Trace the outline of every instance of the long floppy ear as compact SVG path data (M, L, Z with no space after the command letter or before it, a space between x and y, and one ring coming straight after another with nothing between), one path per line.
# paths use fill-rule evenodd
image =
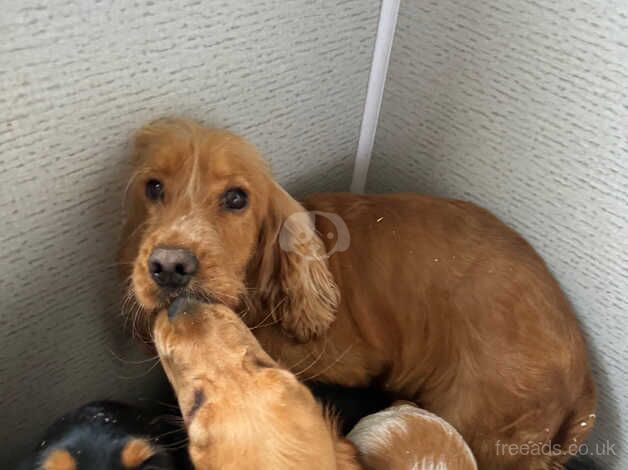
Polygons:
M271 311L273 319L279 322L285 331L302 342L308 341L324 333L335 319L335 311L339 301L339 292L328 267L325 246L316 233L313 219L302 206L278 185L274 184L271 191L268 215L262 223L257 270L257 288L262 305Z

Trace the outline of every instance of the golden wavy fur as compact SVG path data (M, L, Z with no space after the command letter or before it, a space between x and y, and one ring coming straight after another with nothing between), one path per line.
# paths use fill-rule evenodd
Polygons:
M128 187L127 219L121 246L121 263L129 280L129 300L136 303L137 329L146 328L155 312L171 303L171 294L158 287L151 278L146 263L155 246L182 247L196 254L200 267L186 288L176 293L223 304L238 311L270 356L288 366L300 379L317 379L349 386L377 383L451 422L471 446L480 468L544 470L560 464L586 436L594 421L595 399L584 339L566 297L540 257L520 236L483 209L469 203L413 194L361 195L338 193L312 195L300 205L276 184L255 148L235 135L182 120L158 120L138 132L134 157L135 173ZM349 249L324 256L334 248L337 227L329 217L294 216L307 209L340 216L350 235ZM238 212L225 211L220 205L221 195L230 187L240 187L249 195L249 206ZM511 451L528 442L553 444L552 455L528 455ZM162 200L154 203L145 197L145 184L150 178L160 180L165 192ZM507 453L500 451L499 445L512 445Z

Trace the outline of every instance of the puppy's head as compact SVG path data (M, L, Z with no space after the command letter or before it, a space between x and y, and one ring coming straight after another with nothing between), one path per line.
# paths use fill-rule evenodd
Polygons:
M184 301L175 303L173 308L158 314L154 323L154 340L161 362L178 398L189 435L189 453L196 468L210 469L253 468L299 468L303 469L334 468L337 451L334 444L337 438L333 424L326 420L321 408L309 391L293 374L278 365L261 347L249 329L233 311L223 305Z
M277 185L256 149L241 138L226 131L206 128L187 120L159 120L141 129L136 135L133 158L134 172L127 189L126 221L119 256L123 271L129 282L128 299L137 302L136 316L149 321L152 314L182 296L208 302L220 302L234 309L248 306L253 311L246 320L257 323L256 312L272 312L273 319L290 334L304 341L323 332L333 320L338 294L323 255L324 247L303 207Z
M19 470L147 470L152 469L175 470L175 461L165 447L173 445L168 436L177 436L180 440L183 430L174 426L170 426L155 413L145 409L119 402L107 400L89 403L67 413L57 420L47 429L39 446L23 463Z

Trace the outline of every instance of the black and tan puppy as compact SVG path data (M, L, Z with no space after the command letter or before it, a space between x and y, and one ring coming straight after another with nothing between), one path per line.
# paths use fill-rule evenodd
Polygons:
M112 401L100 401L90 403L68 413L54 422L46 432L37 450L22 463L19 470L175 470L174 460L166 449L168 438L177 433L145 410L123 403Z

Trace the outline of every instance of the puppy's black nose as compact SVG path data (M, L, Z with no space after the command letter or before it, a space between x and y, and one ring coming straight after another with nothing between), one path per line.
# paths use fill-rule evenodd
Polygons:
M198 261L195 255L191 251L181 248L159 247L153 250L148 260L148 269L153 279L160 287L169 288L178 288L187 285L191 278L196 272L198 268Z

